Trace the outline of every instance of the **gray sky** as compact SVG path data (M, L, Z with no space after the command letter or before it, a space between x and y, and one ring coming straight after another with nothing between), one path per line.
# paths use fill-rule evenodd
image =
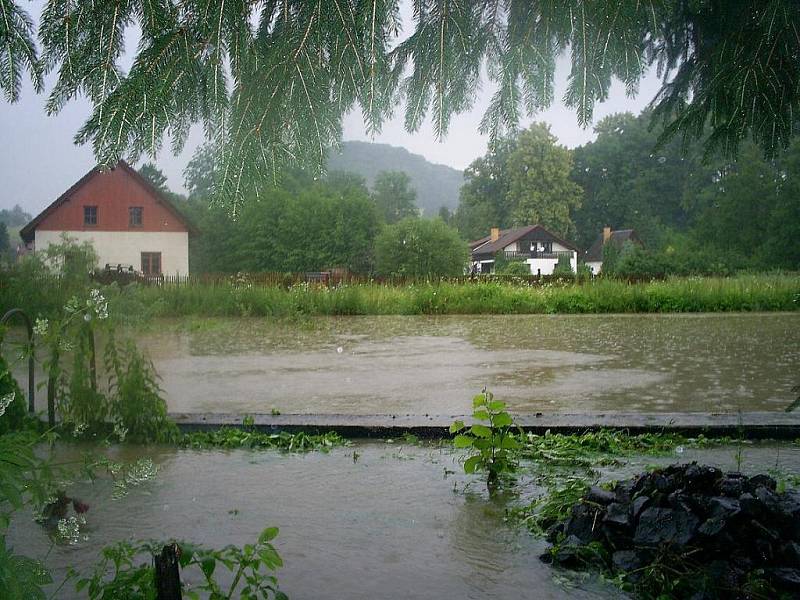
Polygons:
M20 101L11 105L0 98L0 180L3 184L0 194L0 208L9 208L17 203L34 215L38 213L94 165L91 147L73 145L73 137L90 113L90 104L82 99L71 102L56 116L48 117L44 110L47 93L36 96L29 82L24 85ZM420 154L430 161L462 169L486 151L487 138L478 133L478 125L491 97L492 89L486 87L479 92L473 110L456 117L452 120L447 138L436 142L430 122L426 122L418 133L410 134L403 129L403 107L398 107L395 118L385 123L381 133L372 138L366 133L360 111L351 112L344 120L343 139L372 141L405 147L412 153ZM578 125L575 113L560 101L566 89L570 65L568 57L564 56L557 62L555 103L547 110L523 122L523 126L535 120L548 122L561 143L572 148L594 138L592 128L583 129ZM641 82L639 95L634 98L626 97L623 86L617 82L613 84L607 101L595 107L594 123L612 113L626 111L637 113L651 100L659 87L659 81L654 73L648 73ZM167 144L155 161L167 176L169 185L175 191L184 192L182 172L194 149L202 140L202 132L197 127L192 133L184 150L179 156L173 156ZM22 4L36 20L41 12L42 0ZM131 52L135 47L137 34L132 32L126 44ZM411 23L408 7L404 5L402 15L405 23ZM50 91L53 82L51 77L45 91Z

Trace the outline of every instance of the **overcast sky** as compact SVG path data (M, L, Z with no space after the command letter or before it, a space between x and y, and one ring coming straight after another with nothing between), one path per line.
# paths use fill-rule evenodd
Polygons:
M56 116L48 117L44 110L46 94L36 96L30 84L25 84L19 101L13 105L0 98L0 208L10 208L17 203L34 215L38 213L94 165L91 147L73 145L73 137L90 113L89 103L82 99L71 102ZM478 125L490 99L493 90L487 87L480 92L472 110L453 119L446 139L436 142L431 124L427 121L418 133L410 134L403 129L403 107L398 107L395 118L385 124L381 134L371 137L367 134L359 111L352 112L344 119L343 140L372 141L405 147L412 153L420 154L430 161L462 169L486 151L487 138L478 134ZM521 123L525 125L535 120L548 122L561 143L573 148L594 138L592 128L583 129L578 125L575 114L560 101L565 91L570 68L568 57L563 57L557 62L555 103L549 109ZM608 100L595 108L595 122L612 113L626 111L637 113L651 100L659 87L659 79L650 72L641 82L639 95L634 98L626 97L623 86L617 82L612 87ZM173 157L167 144L155 161L168 178L168 184L175 191L184 192L182 172L194 149L202 140L202 131L194 130L182 154ZM37 0L23 5L37 20L43 1ZM135 33L127 41L126 46L132 50L136 44ZM405 6L402 12L405 23L410 23L408 10ZM51 78L45 92L53 86Z

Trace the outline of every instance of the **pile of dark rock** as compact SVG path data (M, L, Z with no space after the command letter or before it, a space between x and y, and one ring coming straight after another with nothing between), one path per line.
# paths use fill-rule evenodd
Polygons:
M717 468L692 464L670 466L617 483L611 491L593 486L580 502L573 506L569 518L549 528L549 539L555 546L541 558L566 567L579 567L587 564L586 556L602 556L603 567L635 585L638 578L645 577L649 567L668 555L684 561L693 578L707 582L686 597L697 598L752 598L747 590L754 580L760 580L779 597L800 598L800 490L776 491L776 480L766 475L746 476L740 473L724 473Z

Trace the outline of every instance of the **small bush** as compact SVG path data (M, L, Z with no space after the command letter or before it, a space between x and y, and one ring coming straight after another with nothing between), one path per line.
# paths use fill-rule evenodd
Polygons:
M495 272L500 275L521 277L530 276L531 274L529 265L523 261L515 260L513 261L509 261L502 267Z
M18 384L10 372L8 364L0 352L0 408L0 435L22 428L26 419L27 409L27 404L25 396ZM0 326L0 347L2 347L4 331Z

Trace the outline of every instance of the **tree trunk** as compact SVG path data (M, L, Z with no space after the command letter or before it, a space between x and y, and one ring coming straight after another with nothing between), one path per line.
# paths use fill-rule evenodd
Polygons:
M160 554L154 557L156 596L157 600L182 600L179 566L179 546L175 543L164 546Z

